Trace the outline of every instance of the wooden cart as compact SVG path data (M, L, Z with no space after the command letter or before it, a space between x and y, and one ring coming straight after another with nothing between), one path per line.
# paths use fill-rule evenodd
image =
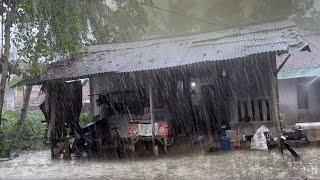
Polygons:
M130 141L131 147L131 149L134 153L135 149L135 144L140 141L152 141L152 124L149 113L147 108L144 116L139 119L130 120L128 127L128 137ZM154 109L155 116L154 129L154 135L155 139L161 143L164 147L165 154L167 152L168 148L172 143L173 142L173 138L171 136L171 127L169 117L166 109Z

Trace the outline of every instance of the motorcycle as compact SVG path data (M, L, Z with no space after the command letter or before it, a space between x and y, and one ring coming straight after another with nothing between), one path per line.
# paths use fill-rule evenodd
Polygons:
M123 147L122 145L121 138L119 132L119 128L115 127L111 129L107 126L105 126L105 123L99 122L94 122L96 123L91 123L84 128L80 128L80 126L79 125L77 129L76 127L75 133L76 137L72 145L71 151L77 156L82 157L93 157L96 153L100 152L102 146L110 150L110 149L116 152L120 160Z
M75 131L75 135L76 137L73 143L72 147L72 151L76 156L87 157L91 157L93 156L94 140L93 134L91 133L89 129L85 128L77 128Z

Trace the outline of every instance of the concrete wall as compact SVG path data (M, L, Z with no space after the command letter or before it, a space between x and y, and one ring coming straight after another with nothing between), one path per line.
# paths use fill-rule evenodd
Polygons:
M278 89L279 87L279 103L281 112L284 113L284 117L287 125L292 125L298 122L306 122L319 121L320 113L320 88L317 84L312 83L314 78L308 77L309 78L304 78L284 79L278 80L279 84ZM303 95L298 92L298 85L302 85L305 90L307 101L307 107L299 107L299 102L305 101Z
M284 117L286 121L287 124L291 125L297 122L298 122L298 101L297 96L296 79L286 79L284 80L278 80L279 100L280 111L283 113L284 113Z
M315 121L319 122L320 120L320 87L316 85L312 85L308 87L308 95L309 111L312 116L313 117L309 120L311 121Z

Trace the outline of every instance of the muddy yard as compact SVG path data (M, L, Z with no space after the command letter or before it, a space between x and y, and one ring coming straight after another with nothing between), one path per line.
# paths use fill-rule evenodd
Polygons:
M313 179L320 179L320 150L316 148L303 148L298 150L302 157L301 161L296 162L289 154L285 154L283 158L276 150L267 152L251 151L247 150L233 151L222 153L209 154L207 155L196 153L154 158L153 157L131 160L111 160L95 161L91 160L55 161L50 161L50 152L46 151L24 152L18 157L9 161L0 162L0 179L272 179L276 178L280 179L295 178L302 179L306 177Z

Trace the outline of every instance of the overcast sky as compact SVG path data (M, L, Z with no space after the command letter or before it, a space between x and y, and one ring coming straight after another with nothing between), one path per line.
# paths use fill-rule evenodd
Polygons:
M315 9L319 11L320 11L320 0L314 0L314 7L308 11L310 12ZM106 0L107 5L111 7L112 9L116 9L116 4L114 0ZM12 45L11 52L16 55L17 49L13 46ZM0 43L0 48L2 51L2 44ZM0 25L0 32L2 31L2 27ZM307 13L306 16L310 16L310 13ZM2 38L0 35L0 41L1 43L2 42L1 38ZM1 21L1 17L0 19Z

